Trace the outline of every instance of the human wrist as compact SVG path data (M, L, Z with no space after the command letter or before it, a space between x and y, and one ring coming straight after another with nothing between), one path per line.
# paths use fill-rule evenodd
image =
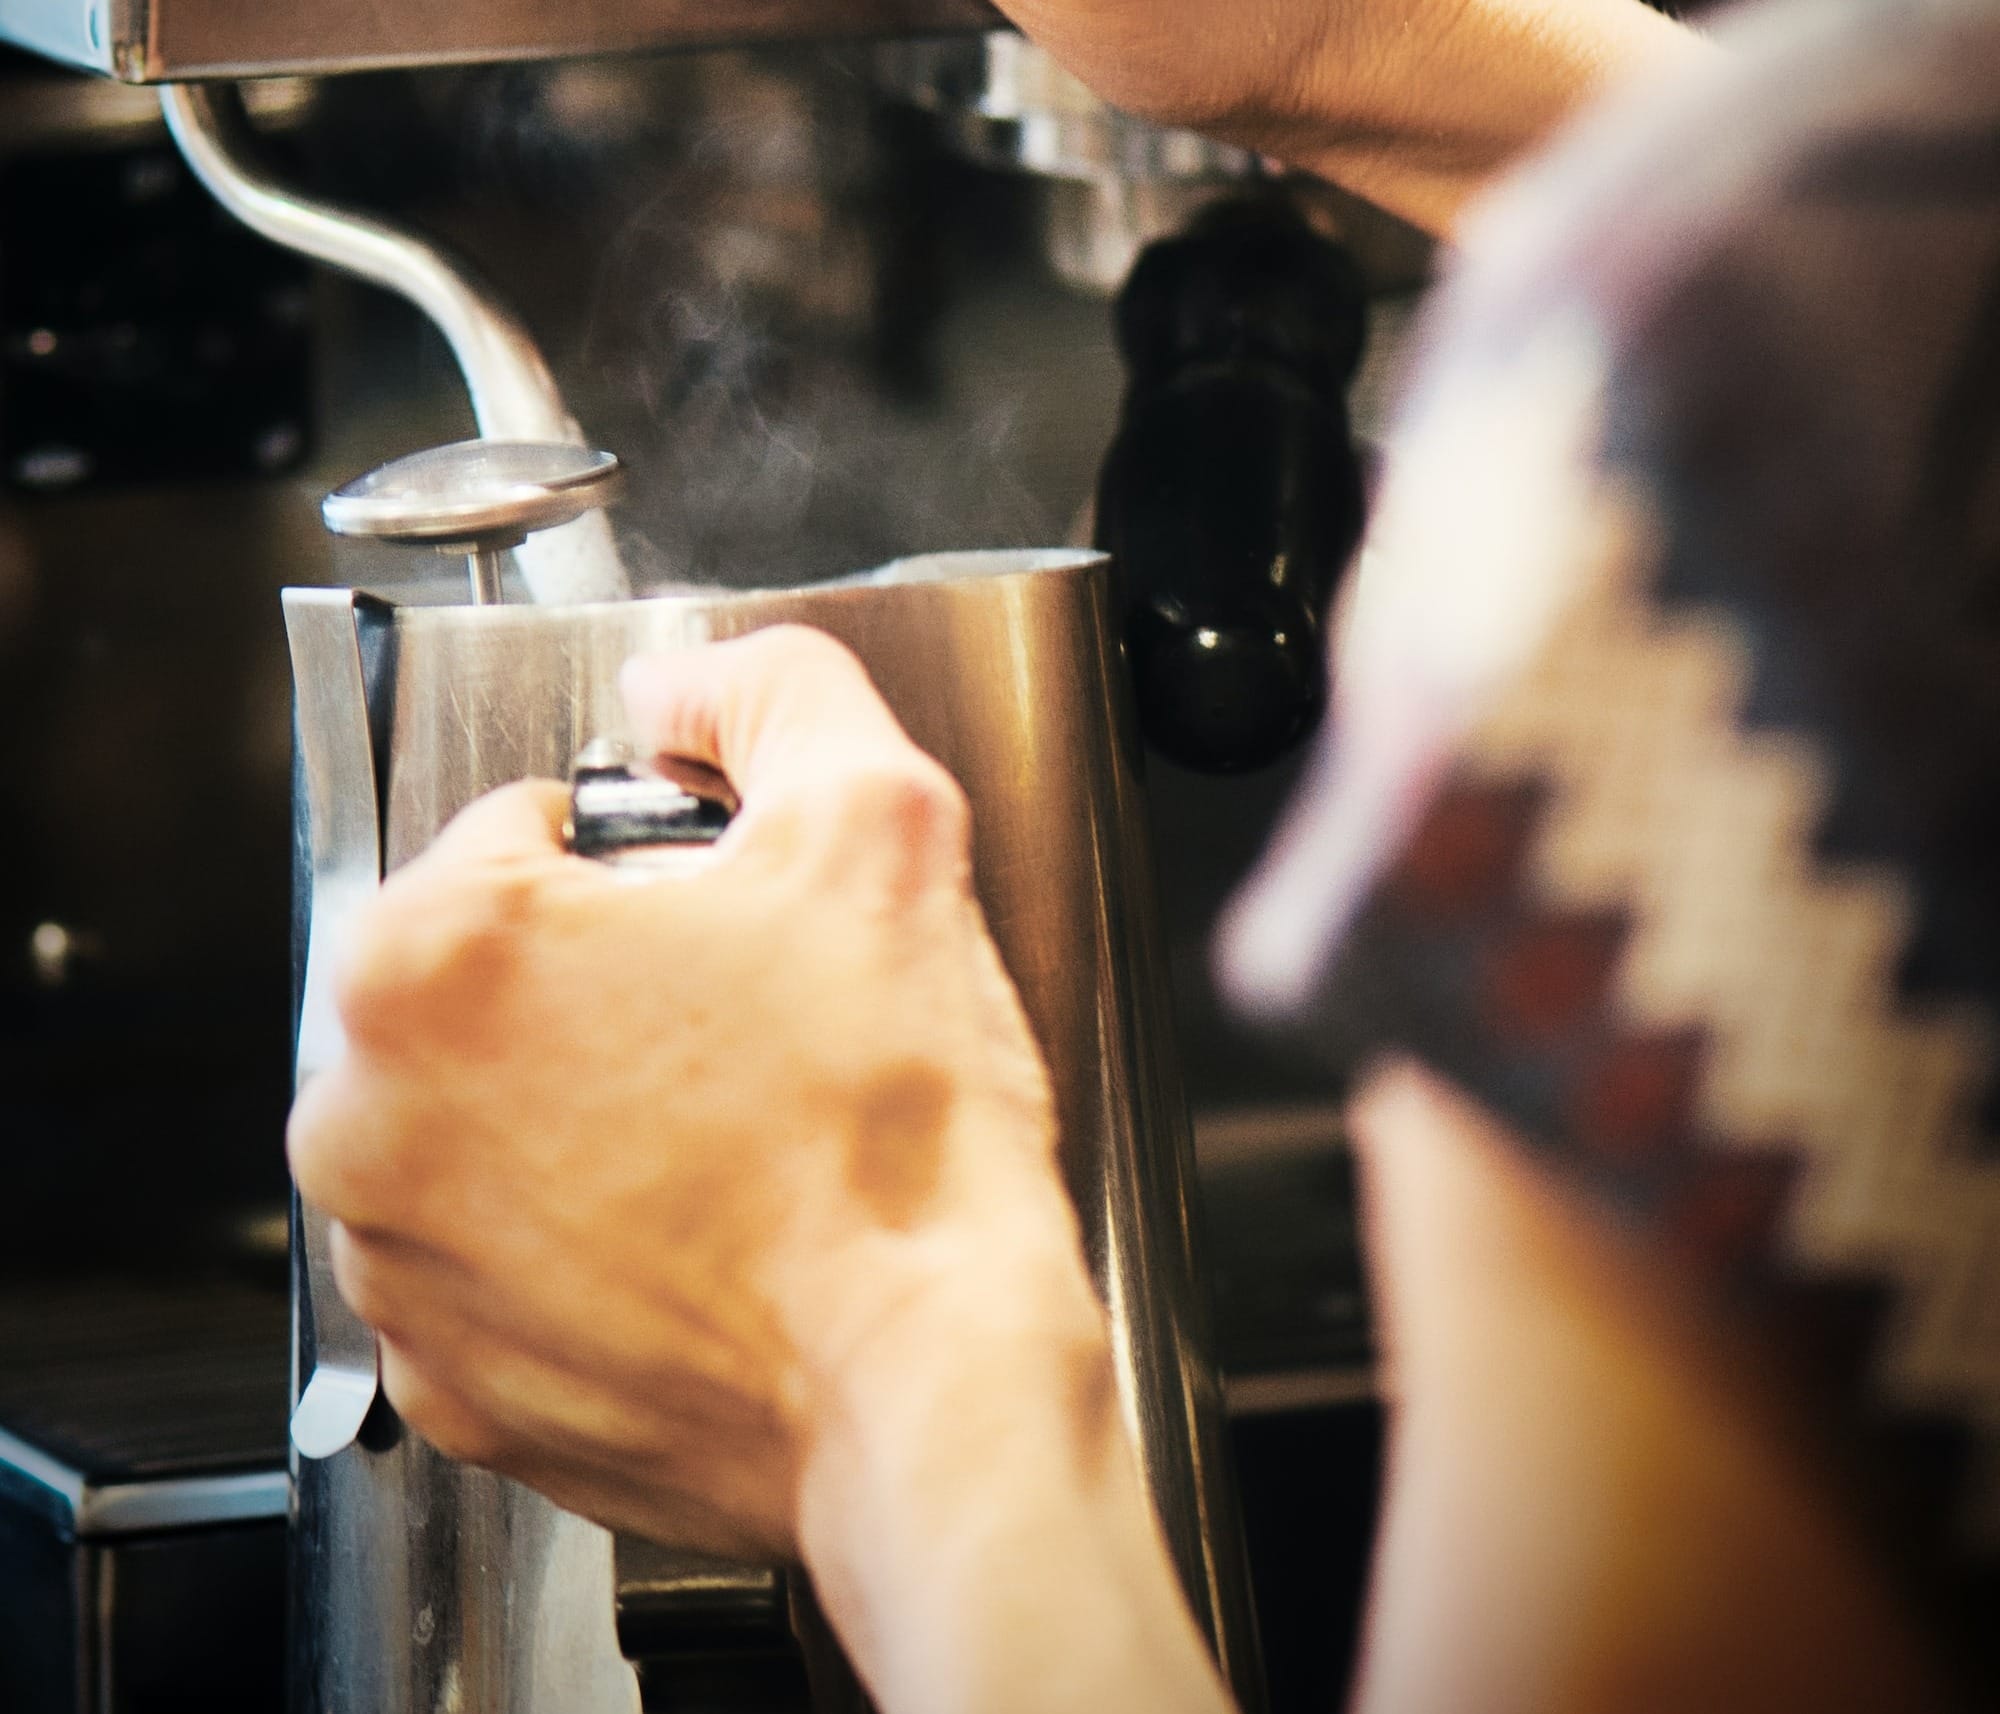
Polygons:
M976 1389L1006 1390L1011 1403L1005 1418L986 1425L996 1437L1028 1425L1061 1427L1063 1450L1093 1457L1096 1449L1070 1444L1079 1425L1065 1414L1077 1390L1111 1378L1110 1346L1104 1313L1091 1287L1072 1213L1051 1171L1046 1194L1024 1194L982 1207L976 1216L938 1222L915 1232L877 1238L849 1257L846 1279L825 1282L796 1320L814 1429L806 1454L885 1454L928 1433L939 1413L958 1407Z
M823 1605L884 1714L1009 1714L1027 1701L1048 1712L1093 1710L1124 1694L1161 1709L1218 1710L1226 1702L1170 1565L1121 1415L1109 1337L1070 1228L1066 1248L991 1229L957 1235L958 1255L928 1255L929 1276L849 1349L821 1395L798 1489L798 1543Z

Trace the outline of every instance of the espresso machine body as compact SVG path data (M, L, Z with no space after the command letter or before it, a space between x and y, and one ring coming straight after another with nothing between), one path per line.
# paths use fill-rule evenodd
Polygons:
M981 0L574 0L567 5L548 0L403 0L393 8L368 0L270 0L251 6L231 0L0 0L0 37L54 59L126 81L144 83L580 56L764 40L898 34L994 26L998 18Z
M1192 1256L1191 1143L1175 1066L1132 724L1119 662L1107 563L1094 555L1062 552L935 555L842 583L786 592L705 594L576 607L389 605L335 590L288 591L296 664L319 681L301 685L301 721L323 720L369 744L341 777L380 790L382 859L389 871L418 855L453 814L484 792L525 776L565 776L586 743L624 734L616 674L629 656L797 621L830 632L855 650L912 736L954 772L973 803L978 894L1051 1068L1061 1128L1061 1165L1081 1218L1090 1266L1112 1319L1124 1413L1188 1596L1248 1696L1253 1687L1246 1576L1222 1459L1221 1416ZM378 1411L357 1442L327 1459L295 1459L294 1708L305 1714L419 1714L447 1704L494 1714L626 1714L635 1693L614 1636L615 1563L610 1537L509 1482L447 1462ZM351 615L351 670L298 647L331 604ZM306 1373L323 1304L302 1269ZM324 709L328 681L365 697L346 720ZM302 755L325 755L327 734L303 730ZM308 789L312 812L338 814Z

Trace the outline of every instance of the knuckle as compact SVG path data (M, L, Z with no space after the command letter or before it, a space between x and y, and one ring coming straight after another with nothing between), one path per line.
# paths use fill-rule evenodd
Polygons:
M429 932L415 943L430 952L439 967L447 968L519 933L534 915L542 884L540 876L517 865L496 864L453 873L448 879L411 891L406 916L420 919Z
M346 946L341 949L333 974L333 996L342 1023L351 1038L367 1040L379 1034L393 1035L395 1019L408 995L421 979L421 968L416 960L406 891L378 896L356 920ZM377 1031L370 1027L379 1021L388 1022L389 1030Z
M455 959L481 955L495 946L509 944L534 921L544 887L541 875L519 866L496 865L466 874L454 884L450 896L453 907L444 919L446 954Z
M846 782L841 809L842 830L852 836L886 838L920 866L919 874L928 875L933 865L953 865L969 851L972 818L964 791L946 769L918 752L907 757L869 769Z
M334 996L343 1024L352 1039L379 1046L403 1040L426 1018L453 1015L453 1008L491 993L513 959L513 950L534 917L541 878L518 868L496 865L440 878L414 875L394 878L362 916L334 975Z
M479 1410L438 1379L403 1347L384 1344L382 1377L383 1391L404 1421L430 1445L445 1456L461 1462L491 1467L505 1454L504 1438Z
M762 718L782 707L796 713L809 709L827 725L852 725L872 731L884 723L893 725L893 717L867 668L845 643L824 631L795 623L757 630L729 646L746 651L740 659L747 669L745 706Z
M333 974L333 995L343 1023L351 1029L398 993L405 984L402 936L395 930L392 907L378 897L356 920L346 946L340 950Z
M383 1267L364 1241L357 1238L349 1228L336 1222L331 1231L331 1257L335 1282L341 1296L359 1317L382 1332L393 1331L395 1323L395 1300Z
M946 769L912 747L852 763L793 792L780 812L792 830L788 838L812 884L883 895L890 903L907 903L931 891L956 889L966 882L970 869L971 817L964 791Z
M475 1412L459 1405L440 1392L425 1396L420 1410L404 1410L405 1417L428 1442L446 1456L460 1462L488 1467L498 1463L504 1452L504 1440Z
M969 857L974 831L974 820L969 797L957 778L939 764L935 769L937 780L934 790L934 831L953 857Z
M292 1176L306 1204L372 1238L427 1239L447 1226L462 1179L452 1150L438 1147L439 1132L450 1123L451 1110L404 1077L376 1075L363 1060L353 1057L307 1081L287 1123L286 1144Z
M302 1196L318 1208L332 1208L326 1192L335 1179L329 1159L339 1134L330 1111L330 1101L336 1090L339 1072L326 1072L308 1082L300 1092L287 1119L285 1143L289 1168Z
M970 807L963 789L947 769L911 746L852 761L792 787L778 800L758 806L763 827L775 833L775 847L788 851L816 885L835 877L842 884L884 885L896 896L963 881L969 869L972 827Z
M337 1219L361 1217L383 1200L380 1153L360 1145L364 1130L357 1117L366 1105L366 1096L355 1080L350 1066L326 1071L308 1081L295 1103L286 1126L286 1149L292 1175L305 1202Z
M745 640L745 646L762 657L762 664L775 671L825 673L866 680L866 673L852 650L825 631L797 623L786 623L761 629Z

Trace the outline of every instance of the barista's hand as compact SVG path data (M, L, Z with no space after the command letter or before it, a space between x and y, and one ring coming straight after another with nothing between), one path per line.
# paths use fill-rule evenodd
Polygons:
M802 1553L842 1636L885 1710L1091 1710L1136 1687L1152 1708L1214 1709L1222 1701L1166 1561L1120 1422L1104 1325L1054 1163L1050 1090L1036 1048L970 890L968 811L956 783L902 733L851 656L819 633L791 630L632 663L625 681L635 729L661 753L716 765L740 793L740 816L694 872L640 879L563 852L561 788L524 784L477 803L385 887L366 918L341 988L349 1053L305 1089L289 1145L302 1193L333 1216L342 1293L381 1332L387 1394L417 1430L448 1452L519 1476L571 1508L639 1533L716 1549Z
M808 1430L857 1345L884 1332L930 1274L1013 1245L1027 1277L1069 1308L1080 1338L1094 1333L1073 1228L1053 1174L1049 1088L1038 1054L970 891L967 809L955 781L903 735L852 658L820 634L793 629L706 651L636 661L626 676L636 727L660 752L716 765L736 784L741 816L695 872L642 879L564 853L562 788L532 781L476 803L381 891L343 974L346 1062L306 1088L290 1127L291 1159L304 1195L342 1222L335 1252L343 1293L383 1334L387 1392L416 1428L451 1454L504 1467L582 1508L652 1533L789 1549Z
M1461 205L1499 170L1613 81L1646 69L1667 67L1697 51L1693 36L1636 0L997 0L1020 27L1108 101L1135 113L1208 131L1319 173L1433 231L1447 231Z

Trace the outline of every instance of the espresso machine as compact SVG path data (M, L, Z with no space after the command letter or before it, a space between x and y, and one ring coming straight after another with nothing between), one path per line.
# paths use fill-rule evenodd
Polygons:
M325 1051L322 973L345 911L473 794L526 773L569 773L591 740L618 736L610 678L625 654L800 618L856 646L908 726L973 792L986 906L1062 1089L1066 1168L1118 1337L1124 1407L1185 1585L1247 1707L1263 1698L1229 1459L1232 1435L1256 1525L1298 1507L1270 1469L1297 1412L1366 1398L1366 1341L1325 1092L1262 1066L1205 1002L1198 958L1173 961L1182 1024L1217 1044L1204 1065L1176 1050L1146 824L1201 828L1212 871L1242 862L1322 701L1317 626L1361 519L1360 465L1347 432L1363 298L1420 273L1403 238L1356 211L1267 182L1257 161L1111 113L963 0L863 0L837 5L240 8L190 0L128 8L0 1L0 36L111 81L78 83L128 130L201 239L238 269L236 369L207 377L203 398L256 396L237 470L163 477L258 484L294 673L297 1074ZM169 1467L94 1459L88 1435L14 1407L0 1376L0 1497L26 1495L53 1544L33 1708L479 1709L856 1707L858 1695L795 1570L708 1562L602 1532L413 1442L375 1393L369 1340L329 1289L312 1211L294 1208L288 1266L268 1212L281 1090L259 1085L265 1156L230 1218L229 1263L186 1310L211 1368L217 1328L237 1328L234 1375L287 1318L273 1278L293 1278L290 1405L282 1366L239 1389L238 1430ZM557 184L591 148L645 150L647 113L673 112L681 177L653 199L619 195L599 279L656 263L685 287L650 313L585 300L582 332L547 338L565 270L519 269L500 245L502 292L402 217L409 168L340 159L392 90L389 129L476 134L490 106L532 115L482 157ZM145 1550L189 1567L260 1618L259 1645L200 1681L128 1664L112 1623ZM1002 228L1061 291L955 301L904 202ZM1257 1584L1265 1625L1333 1580L1345 1596L1365 1551L1375 1429L1356 1425L1341 1539L1310 1542ZM106 453L76 433L24 437L13 479L36 506L102 508ZM422 315L391 334L421 384L386 406L338 355L382 334L379 301L305 271L303 257L388 289ZM1200 1267L1187 1085L1215 1106L1210 1197L1262 1264ZM1023 411L1015 370L1063 366L1087 348L1090 408L1019 431L981 415L983 395ZM30 926L39 993L90 987L96 928L51 914ZM1225 1345L1252 1352L1225 1429L1204 1298L1217 1285ZM854 430L846 382L871 374L870 462L829 484ZM974 480L882 484L940 438ZM20 376L51 360L29 325L0 387L0 426L11 437ZM1199 940L1172 890L1219 892L1216 874L1168 864L1167 936ZM284 1535L290 1609L282 1695L273 1682L275 1543ZM1311 1199L1318 1249L1272 1241L1268 1210ZM936 409L938 348L954 351L952 427ZM1304 469L1328 474L1305 507L1277 501ZM1001 657L1024 668L1003 685L976 670ZM1219 800L1242 831L1208 838ZM378 67L439 68L399 86ZM1051 349L1009 357L1025 328Z

